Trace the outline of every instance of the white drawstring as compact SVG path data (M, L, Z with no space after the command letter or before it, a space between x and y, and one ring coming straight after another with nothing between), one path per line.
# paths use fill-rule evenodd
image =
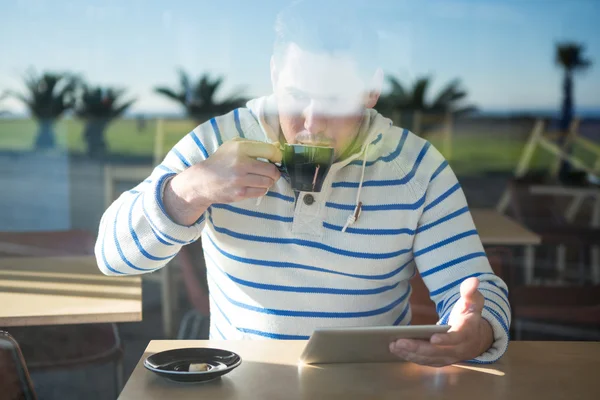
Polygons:
M345 224L342 229L342 232L345 232L349 226L355 223L358 219L361 213L362 207L362 202L360 201L360 197L365 173L367 156L368 150L370 143L368 143L365 148L363 155L363 160L361 172L361 177L360 179L356 197L355 208L352 214L349 215Z
M261 203L264 197L265 196L267 195L270 189L271 188L268 188L265 193L265 194L257 198L256 202L256 206L259 206Z

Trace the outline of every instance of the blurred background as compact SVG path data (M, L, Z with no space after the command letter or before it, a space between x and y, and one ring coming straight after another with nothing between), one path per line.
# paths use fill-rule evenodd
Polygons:
M458 176L471 207L491 210L510 219L540 239L534 249L530 243L502 245L498 262L513 288L513 339L599 340L600 336L599 290L600 278L600 50L600 0L459 0L379 1L348 1L377 33L379 62L387 77L378 111L429 140L445 155ZM200 123L244 105L246 100L271 93L269 69L275 15L289 2L271 0L252 2L105 0L19 0L0 3L0 245L0 257L23 256L20 246L36 234L53 238L58 231L94 241L101 215L113 199L145 178L175 143ZM207 330L206 305L193 288L185 285L186 260L175 260L168 274L143 279L143 321L119 323L117 335L125 379L140 358L149 339L205 337ZM40 398L115 398L111 386L111 365L89 363L73 371L74 362L67 368L30 368ZM84 246L75 244L74 253L81 254Z

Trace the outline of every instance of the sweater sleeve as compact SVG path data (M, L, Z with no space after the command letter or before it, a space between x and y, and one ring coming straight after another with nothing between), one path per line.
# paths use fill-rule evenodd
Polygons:
M482 316L489 322L493 330L494 342L490 349L471 362L486 363L497 361L507 349L509 339L510 311L507 286L492 270L468 208L465 196L455 175L448 164L437 150L432 149L431 156L427 158L433 172L429 174L423 209L418 225L413 247L415 261L419 272L430 292L430 297L435 304L440 319L439 323L446 324L451 312L460 297L460 283L470 277L476 277L480 280L479 290L485 299Z
M164 266L177 255L181 247L198 239L205 223L205 215L201 216L197 222L189 226L183 226L172 220L165 210L163 203L163 191L167 182L178 173L196 163L202 162L217 149L222 140L215 128L216 122L214 119L199 126L179 141L167 155L161 164L156 167L148 178L134 188L122 194L105 212L101 219L95 249L96 260L100 269L106 275L139 274L151 272Z

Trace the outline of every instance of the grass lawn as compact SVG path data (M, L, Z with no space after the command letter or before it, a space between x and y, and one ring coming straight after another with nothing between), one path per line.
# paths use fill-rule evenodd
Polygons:
M462 135L458 132L453 139L453 156L450 162L457 175L466 176L480 175L490 172L512 172L520 158L524 142L507 136L479 134ZM107 138L110 152L126 156L153 156L156 127L156 120L147 120L144 128L139 131L135 120L116 120L108 127ZM0 119L0 151L28 151L32 149L37 131L37 126L35 120L16 120ZM83 126L82 122L75 120L60 120L55 127L58 143L62 146L66 146L72 154L84 154L85 148L82 136ZM169 149L197 125L192 121L182 120L170 120L164 122L165 136L165 149ZM531 168L545 168L552 159L548 154L542 151L537 151ZM437 139L433 138L431 142L439 148Z
M152 156L154 149L156 126L156 120L148 120L143 130L138 130L136 120L123 119L114 121L108 128L106 134L110 152L124 155L139 156ZM19 151L28 151L33 148L37 131L37 126L34 120L0 120L0 151L6 150ZM84 126L82 122L77 120L60 120L55 126L55 131L58 143L63 147L67 147L72 154L85 154L85 145L82 134ZM169 149L197 125L192 121L180 120L172 120L164 122L165 134L165 148Z

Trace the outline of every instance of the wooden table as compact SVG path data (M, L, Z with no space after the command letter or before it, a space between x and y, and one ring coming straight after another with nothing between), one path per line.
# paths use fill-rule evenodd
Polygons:
M517 222L493 209L475 209L470 210L480 237L484 245L502 245L531 246L538 245L542 242L540 236L521 225Z
M94 323L142 321L142 297L141 280L140 276L116 277L105 276L99 271L94 256L58 256L56 257L8 257L0 258L0 327L38 325Z
M535 260L535 246L541 244L541 238L540 236L524 227L517 222L493 209L472 209L471 212L473 219L483 245L513 246L523 246L525 255L524 267L525 269L525 283L531 283L533 279Z
M600 390L598 375L600 364L600 342L512 342L505 356L497 363L489 365L460 364L437 369L404 362L375 364L350 364L307 366L298 366L297 360L305 345L304 341L151 341L120 396L120 400L141 399L262 399L412 399L440 397L447 399L596 399ZM218 347L234 351L242 357L242 365L220 380L202 384L177 384L157 376L143 367L143 360L153 353L174 348L200 346Z

